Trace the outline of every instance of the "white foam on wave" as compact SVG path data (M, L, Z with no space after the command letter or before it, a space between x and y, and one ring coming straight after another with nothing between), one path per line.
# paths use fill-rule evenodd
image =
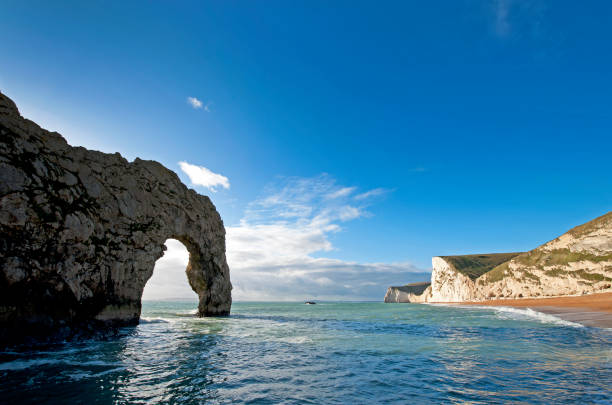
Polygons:
M139 322L142 324L164 323L170 323L170 320L162 318L149 318L141 317Z
M309 337L305 336L295 336L293 337L287 337L278 339L279 341L287 343L296 344L302 344L312 342L312 341Z
M425 305L436 307L458 308L486 310L493 311L498 319L523 321L526 320L533 320L541 322L541 323L572 327L583 328L584 325L566 320L554 315L548 314L534 310L530 308L522 308L499 306L471 305L462 305L442 303L422 303Z
M109 374L126 370L126 367L121 366L123 367L118 367L96 373L84 372L72 373L66 374L73 380L77 380L75 381L81 380L87 378L95 378L103 376Z
M479 306L469 306L473 308L493 310L498 318L502 319L523 320L535 320L542 323L581 328L585 327L578 323L568 321L554 315L544 313L536 311L530 308L501 307Z
M0 364L0 371L14 371L43 366L48 365L61 364L77 366L114 366L117 364L100 361L75 361L52 359L32 359L28 360L16 360Z
M169 310L168 314L170 315L178 317L193 316L197 314L198 310L197 308L191 308L193 309L178 310L170 312Z

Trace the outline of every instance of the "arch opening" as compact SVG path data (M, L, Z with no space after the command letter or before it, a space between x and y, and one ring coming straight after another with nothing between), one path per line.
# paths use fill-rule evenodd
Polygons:
M142 301L188 301L198 305L198 296L192 288L189 282L186 272L189 262L189 252L186 246L180 241L171 237L165 241L166 249L163 256L156 261L152 275L146 283L142 295Z

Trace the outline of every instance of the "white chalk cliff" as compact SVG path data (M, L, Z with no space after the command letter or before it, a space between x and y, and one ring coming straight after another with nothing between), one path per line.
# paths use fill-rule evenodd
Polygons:
M398 293L387 292L384 302L435 302L444 303L486 300L504 298L528 298L587 294L612 291L612 211L587 223L574 228L561 236L529 252L519 253L492 254L436 257L432 259L431 285L419 295L413 294L403 297Z
M393 286L389 287L386 294L384 298L384 302L389 303L401 303L418 302L424 291L429 288L430 284L429 282L423 282L419 283L408 284L403 286Z

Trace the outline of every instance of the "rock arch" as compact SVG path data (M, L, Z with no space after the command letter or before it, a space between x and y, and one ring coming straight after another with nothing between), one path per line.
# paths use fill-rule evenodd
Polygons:
M139 320L143 288L153 271L155 261L163 255L164 243L169 238L177 239L187 247L190 257L187 272L189 283L199 297L198 315L203 316L229 315L231 304L231 286L225 254L225 230L222 220L209 198L187 188L174 173L156 162L137 159L131 163L118 154L108 154L70 146L60 134L47 131L32 122L21 117L14 103L0 92L0 262L0 324L6 327L20 327L24 325L53 326L87 322L101 322L115 324L133 324Z

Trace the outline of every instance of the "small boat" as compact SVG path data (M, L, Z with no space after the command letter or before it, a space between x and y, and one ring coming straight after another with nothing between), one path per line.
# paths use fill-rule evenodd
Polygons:
M317 303L313 301L306 301L305 304L308 305L314 305Z

